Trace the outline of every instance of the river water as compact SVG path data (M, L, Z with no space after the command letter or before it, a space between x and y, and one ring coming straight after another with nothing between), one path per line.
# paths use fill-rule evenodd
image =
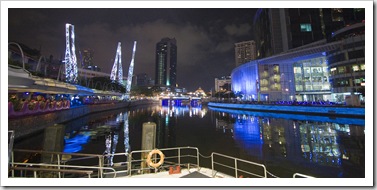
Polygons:
M264 164L269 172L278 177L292 177L292 173L302 173L308 175L325 178L365 178L365 120L361 119L333 118L318 116L309 116L290 114L277 114L218 109L205 107L165 107L157 105L152 105L141 107L110 111L92 114L63 124L65 128L60 141L65 143L60 147L56 145L54 151L100 154L119 152L128 152L141 149L142 124L151 121L157 123L157 133L156 144L157 148L178 147L189 146L199 148L200 154L207 156L214 152ZM14 148L33 149L40 150L52 145L46 145L45 137L49 134L45 131L28 138L15 142Z

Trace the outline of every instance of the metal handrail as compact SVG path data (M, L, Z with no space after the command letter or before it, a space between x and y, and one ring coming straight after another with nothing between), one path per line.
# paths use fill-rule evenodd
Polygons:
M12 173L12 177L14 177L14 170L22 170L22 167L17 169L17 166L24 166L28 168L27 170L33 171L33 166L35 170L43 170L40 166L51 167L55 167L58 169L52 169L58 173L58 177L62 178L60 173L75 172L74 170L67 171L67 168L78 169L85 169L98 170L98 178L103 178L105 174L114 174L114 178L121 173L125 173L130 177L135 170L140 171L154 169L148 166L144 167L132 168L133 164L139 163L141 167L146 160L142 155L142 153L148 153L153 150L139 150L128 153L119 153L102 155L78 153L69 153L33 150L15 149L11 152L11 160L9 167ZM210 154L212 170L212 177L216 177L215 165L234 170L234 175L237 179L239 172L261 178L267 178L267 172L265 165L241 159L226 155L214 152ZM170 166L177 165L183 166L187 164L188 167L192 166L197 167L198 172L200 169L200 163L199 156L203 156L199 152L197 147L186 147L164 148L158 150L166 153L166 151L178 151L165 157L165 165L153 171L156 173L163 170ZM14 162L14 152L22 152L46 154L51 154L51 156L57 156L57 160L56 163L24 163ZM125 156L126 160L113 164L112 166L127 164L124 170L117 170L112 167L105 166L104 159L109 156ZM98 158L98 165L94 166L70 165L66 165L70 161L89 159L93 158ZM239 164L246 164L263 168L263 174L258 174L253 171L245 171L246 167L239 168ZM65 161L61 160L62 155L81 156L83 158L76 158ZM299 177L310 178L314 178L314 177L298 173L294 173L293 178ZM224 158L233 160L234 164L227 164L223 161L217 159ZM195 150L195 154L191 151L182 155L182 150ZM181 163L183 158L188 158L191 160L186 163ZM141 157L136 159L133 156L140 153ZM196 159L196 164L192 163L192 159ZM104 173L104 172L108 170L112 171ZM179 163L175 163L177 159ZM78 173L81 170L77 170ZM85 173L84 171L80 173Z
M63 165L68 162L66 161L62 161L61 158L62 155L79 156L86 157L87 159L94 158L98 158L98 166L96 166L96 169L98 169L98 177L101 177L102 179L103 173L103 168L104 170L103 163L103 155L92 154L76 153L71 153L57 152L51 151L35 150L15 149L12 152L12 160L10 164L12 168L15 167L14 156L14 152L34 153L43 154L49 154L52 156L56 156L57 158L57 162L55 165L53 162L53 165L57 167L59 169L62 167L71 166L69 165ZM12 177L14 177L14 170L12 170ZM34 165L38 165L38 163L33 163ZM81 166L84 167L91 167L89 166ZM58 174L60 178L60 171Z
M199 152L198 148L194 147L190 147L188 146L186 147L182 147L166 148L158 149L161 151L167 151L176 150L178 151L177 156L165 157L166 161L167 159L178 158L178 165L181 165L181 158L184 157L192 157L196 158L196 164L200 169ZM134 160L133 155L138 153L140 154L144 153L148 153L153 150L136 150L138 151L133 151L129 153L128 168L129 176L132 176L132 171L134 171L132 168L132 163L137 162L141 162L146 161L146 160L142 158L140 159L135 159ZM196 150L196 156L188 155L181 155L181 150L184 149L189 149ZM145 170L150 169L149 167L147 168L139 168L138 170L140 169ZM156 172L157 172L156 168L155 171Z
M267 178L267 171L265 165L249 161L237 158L214 152L211 155L212 174L213 177L215 177L215 164L232 169L234 169L236 179L238 176L238 171L239 171L252 175L263 178ZM262 167L263 169L264 176L242 170L238 168L237 163L237 162L241 162L257 166ZM230 159L234 160L234 167L217 162L214 159L214 155L220 156L221 157Z
M28 170L32 170L35 169L35 171L39 170L40 168L32 168L35 166L40 166L53 167L57 167L60 169L56 169L56 172L64 171L66 169L61 169L61 167L66 168L84 169L95 169L100 170L98 169L105 170L112 170L114 173L114 179L116 176L116 170L110 167L104 167L90 166L86 166L68 165L63 165L40 163L20 163L16 162L15 165L25 166L31 168ZM11 169L13 170L18 167L12 167ZM61 178L60 174L59 177L60 178ZM79 169L78 171L80 171Z
M303 174L299 173L294 173L293 176L293 178L299 177L308 178L315 178L315 177Z
M8 164L10 163L13 149L14 140L15 136L15 132L13 130L9 130L8 133L8 139L9 137L8 146Z

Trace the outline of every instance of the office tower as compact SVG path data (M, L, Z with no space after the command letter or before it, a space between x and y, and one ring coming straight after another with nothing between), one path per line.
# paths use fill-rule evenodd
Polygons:
M95 71L101 71L101 69L96 65L94 65L94 60L93 62L94 55L94 51L90 49L84 49L81 56L82 66L85 69L87 69Z
M235 59L236 67L243 64L248 62L256 59L256 52L255 41L251 40L252 41L247 41L235 43Z
M177 50L176 39L174 38L163 38L161 41L156 44L156 58L155 83L156 85L163 86L176 87L176 81L177 75L176 71L177 63Z
M231 89L231 77L229 76L223 76L219 78L215 78L215 92L219 92L230 91Z
M327 100L337 102L347 102L347 105L358 105L359 100L364 101L365 95L365 15L365 9L340 9L332 8L330 9L258 9L254 22L259 24L255 26L257 47L260 58L238 67L232 71L232 90L237 93L242 94L244 99L250 100L256 97L262 101L278 101L282 100L289 101L318 101Z
M254 32L257 56L256 58L259 59L271 56L310 44L325 39L330 40L333 32L347 26L358 22L364 19L365 9L321 8L294 8L284 9L270 8L268 9L258 9L254 17L253 26L254 24Z

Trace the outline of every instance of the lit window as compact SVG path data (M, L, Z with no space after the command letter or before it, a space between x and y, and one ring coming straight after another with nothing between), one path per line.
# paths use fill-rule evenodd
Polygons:
M337 72L341 73L345 73L345 67L339 67L338 69L340 70Z
M359 71L359 66L358 65L354 65L352 66L353 70L354 71Z
M311 32L312 30L311 24L300 24L301 32Z
M363 65L360 65L362 71L366 70L365 69L365 64L361 64Z

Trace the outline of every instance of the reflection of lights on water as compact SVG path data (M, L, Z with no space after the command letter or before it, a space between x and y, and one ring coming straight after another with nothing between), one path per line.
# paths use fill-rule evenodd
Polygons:
M106 138L105 144L106 150L105 151L106 153L110 153L111 144L112 142L111 135L107 135Z
M125 114L124 117L124 139L125 137L124 141L125 151L127 154L130 150L129 137L129 129L128 114Z
M65 143L63 152L68 153L72 153L81 151L82 147L83 144L87 144L89 140L89 133L82 133L77 135L72 138L68 139L64 139Z

